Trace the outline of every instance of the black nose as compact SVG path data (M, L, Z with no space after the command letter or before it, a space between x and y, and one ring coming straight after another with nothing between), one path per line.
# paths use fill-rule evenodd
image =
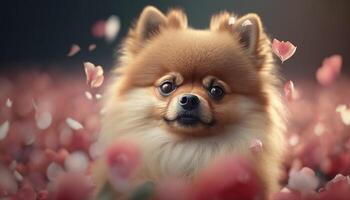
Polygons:
M183 109L188 110L192 110L198 107L200 102L199 98L195 95L189 94L184 94L181 98L180 96L179 103Z

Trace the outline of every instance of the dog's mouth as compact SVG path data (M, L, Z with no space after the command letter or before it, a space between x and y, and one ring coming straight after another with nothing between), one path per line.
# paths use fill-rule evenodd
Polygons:
M211 122L206 122L202 120L198 114L192 113L179 113L176 118L172 119L167 119L169 118L164 117L164 120L168 123L175 123L175 122L182 126L189 127L197 126L198 125L202 124L207 126L211 126L214 125L214 120L210 121Z

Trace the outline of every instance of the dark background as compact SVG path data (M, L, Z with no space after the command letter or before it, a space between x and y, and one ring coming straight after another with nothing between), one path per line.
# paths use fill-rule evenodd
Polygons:
M241 15L250 12L258 13L261 17L268 33L273 38L292 41L297 47L296 55L282 65L282 71L287 78L297 78L301 77L314 78L314 72L321 65L323 58L335 54L341 54L344 59L343 71L349 75L350 55L350 0L292 0L288 1L276 0L199 0L195 1L185 0L175 0L171 1L161 0L156 1L136 0L123 1L115 0L23 0L15 0L13 1L1 1L0 6L0 72L37 68L44 71L52 68L56 68L68 72L81 69L83 61L90 61L104 66L107 71L112 68L115 58L115 52L121 40L125 35L129 26L140 13L144 6L153 5L165 12L172 7L179 7L184 9L187 13L190 25L195 28L206 28L212 14L222 10L227 10ZM96 20L106 19L111 15L118 15L121 20L121 30L116 40L112 43L108 43L104 40L94 38L91 34L91 27ZM72 43L78 43L82 49L78 54L70 58L66 55ZM97 44L97 49L90 53L86 48L92 43Z

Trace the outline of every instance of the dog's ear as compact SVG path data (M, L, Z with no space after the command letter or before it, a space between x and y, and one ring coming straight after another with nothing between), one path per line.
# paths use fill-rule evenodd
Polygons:
M183 29L187 28L188 24L187 17L185 13L182 10L178 9L173 9L169 11L167 15L167 25L170 27L179 29Z
M137 22L135 29L137 35L137 39L141 42L149 39L153 36L159 33L159 32L161 28L162 27L166 26L167 20L166 16L160 11L156 8L152 6L149 6L145 7L140 16Z
M260 18L255 14L248 14L240 18L235 22L232 24L234 33L237 33L240 39L240 43L244 46L243 47L247 49L250 54L255 54L258 49L259 45L259 40L263 30L262 31L262 26Z
M227 12L223 12L215 15L211 18L210 29L216 31L228 31L237 36L239 40L239 42L242 46L248 53L253 55L257 53L257 50L259 46L259 40L263 30L260 18L255 14L248 14L244 16L237 19L236 17L232 15Z

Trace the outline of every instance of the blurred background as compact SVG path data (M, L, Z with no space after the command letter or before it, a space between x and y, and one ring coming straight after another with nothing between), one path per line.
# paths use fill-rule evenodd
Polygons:
M291 199L326 200L333 199L348 200L350 195L350 136L350 95L349 91L350 79L350 0L297 0L289 1L267 0L202 0L198 1L180 0L167 1L163 0L93 0L34 0L5 0L0 2L0 199L38 200L53 199L91 199L93 189L90 174L94 160L103 155L97 139L100 133L100 114L104 112L100 99L103 98L104 76L108 77L117 57L117 51L120 43L135 20L146 5L154 5L164 12L173 7L182 8L187 14L190 26L200 29L207 28L212 14L225 10L241 15L252 12L256 13L261 17L267 32L271 38L292 42L297 47L296 54L282 64L276 55L276 63L280 65L285 85L280 88L289 116L285 135L287 152L284 160L281 186L290 189L292 193L279 192L274 200ZM313 194L313 198L295 198L305 193ZM221 177L214 170L212 178ZM227 199L249 199L247 198L223 198ZM247 183L244 187L253 188ZM103 69L93 66L102 65ZM239 167L242 163L234 162ZM112 176L112 180L120 178ZM209 190L206 188L198 192ZM226 171L217 171L221 174Z
M250 12L254 12L260 15L268 33L273 38L292 41L297 47L295 57L283 64L283 74L288 79L303 77L314 80L314 73L321 64L323 58L335 53L343 56L344 66L348 66L350 62L350 28L349 24L350 14L350 2L346 0L311 0L305 1L301 0L287 1L263 0L204 0L198 1L176 0L169 1L159 0L105 0L101 1L93 0L64 0L56 1L38 0L34 1L18 0L2 1L0 8L0 60L1 72L21 70L31 68L37 68L41 70L56 69L67 71L81 70L81 62L90 61L103 66L108 71L113 65L115 58L115 53L121 40L126 34L128 29L146 5L153 5L165 12L170 8L177 7L184 9L188 16L190 25L195 28L204 28L208 27L210 16L222 10L227 10L242 15ZM96 21L105 20L112 15L117 15L120 19L121 28L115 40L110 42L94 37L91 33L92 27ZM81 51L73 57L66 56L73 42L81 47ZM90 44L96 44L96 49L91 52L87 50ZM348 73L350 69L345 67L343 70Z

